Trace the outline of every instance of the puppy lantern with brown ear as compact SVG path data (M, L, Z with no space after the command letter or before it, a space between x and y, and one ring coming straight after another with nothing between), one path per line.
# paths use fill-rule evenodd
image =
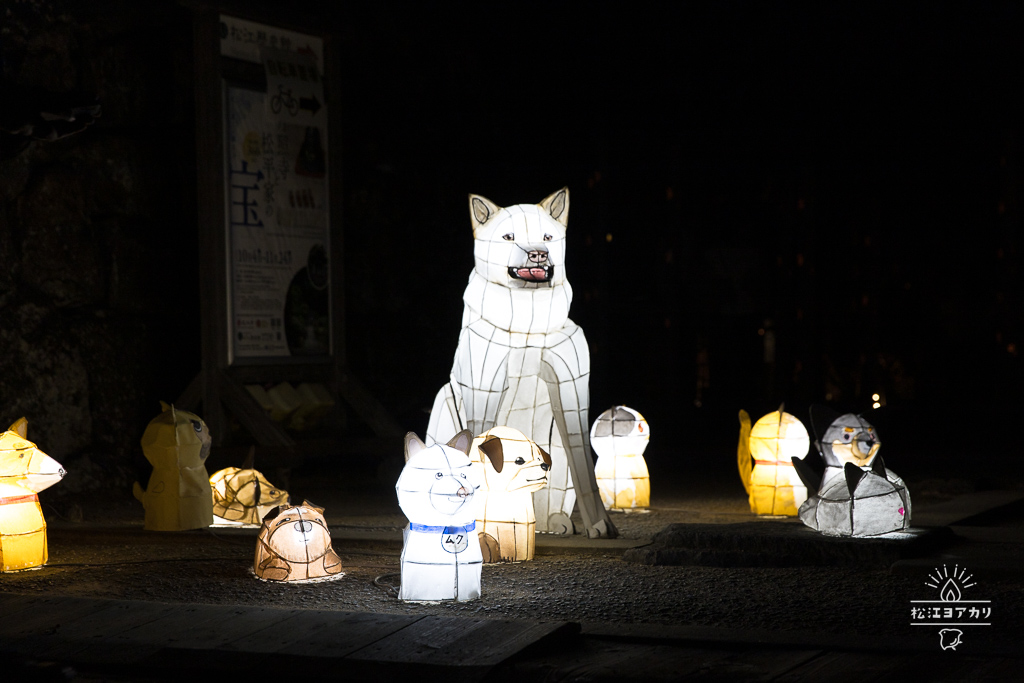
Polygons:
M498 426L474 438L471 454L475 455L484 474L483 503L478 514L481 548L484 562L514 562L532 560L535 552L535 532L536 522L532 493L546 487L552 459L545 451L519 431L508 426Z

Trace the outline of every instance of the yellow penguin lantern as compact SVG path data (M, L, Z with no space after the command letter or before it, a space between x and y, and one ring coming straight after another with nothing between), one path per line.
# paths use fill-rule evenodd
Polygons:
M796 516L801 504L807 499L807 490L792 464L792 458L806 455L810 442L807 430L795 416L785 412L781 405L779 410L763 416L752 426L747 412L741 409L739 416L741 426L737 455L740 475L749 496L751 511L759 515L773 515Z

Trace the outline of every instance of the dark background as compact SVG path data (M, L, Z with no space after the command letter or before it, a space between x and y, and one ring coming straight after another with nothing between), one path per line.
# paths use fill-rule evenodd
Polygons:
M352 371L406 428L423 433L434 394L450 370L473 253L466 194L483 194L500 205L538 201L566 184L571 192L567 273L576 294L570 316L586 330L592 353L591 414L622 402L644 413L655 432L648 458L654 475L713 458L731 467L740 407L757 417L784 404L805 422L810 404L857 412L870 410L873 392L887 404L868 417L880 427L887 462L907 478L934 466L996 479L1012 466L1021 401L1020 231L1022 84L1021 9L1013 3L958 4L930 3L553 3L534 9L396 3L263 2L241 4L248 18L329 33L341 51L342 136L345 201L339 210L346 250L347 352ZM8 423L25 413L41 448L103 482L128 477L142 431L160 400L173 400L199 370L199 281L196 227L192 2L6 2L2 42L4 83L99 93L104 117L82 133L51 143L38 142L0 162L2 276L0 406ZM774 363L765 361L765 337L775 335Z

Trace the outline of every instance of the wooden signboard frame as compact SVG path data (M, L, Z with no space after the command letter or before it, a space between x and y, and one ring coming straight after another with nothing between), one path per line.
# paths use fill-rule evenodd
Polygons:
M217 445L222 444L229 430L229 414L251 434L257 444L290 450L296 447L296 439L273 421L244 387L249 384L317 382L326 385L334 397L348 404L356 415L369 425L378 438L400 440L402 432L396 422L348 371L345 352L343 249L341 222L342 193L340 167L340 114L337 69L338 52L331 36L276 22L272 27L264 19L204 6L196 10L194 29L197 167L197 189L202 339L202 370L177 400L177 405L190 410L202 403L202 414ZM326 148L329 251L329 352L323 355L301 356L236 357L231 348L229 233L226 218L225 175L226 144L225 99L228 84L239 83L265 90L268 77L263 65L222 55L221 44L227 23L233 20L285 33L301 33L323 42L322 84L328 131Z

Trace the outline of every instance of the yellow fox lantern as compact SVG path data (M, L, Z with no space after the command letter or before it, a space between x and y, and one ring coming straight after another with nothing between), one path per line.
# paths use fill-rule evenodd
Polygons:
M0 571L6 572L37 567L46 563L48 556L45 521L36 493L61 480L65 474L62 466L27 440L27 420L21 417L7 431L0 435Z
M141 439L143 453L154 469L144 492L137 481L133 486L134 496L143 503L145 510L145 529L167 531L205 528L213 523L212 492L205 462L210 452L211 438L205 423L196 415L173 407L161 402L164 411L150 422Z
M748 413L742 409L739 413L741 427L737 452L740 475L749 496L751 511L759 515L773 515L796 516L801 504L807 499L807 489L796 472L792 463L792 457L803 457L808 451L810 440L806 428L795 416L784 412L781 406L779 410L763 416L752 427Z

